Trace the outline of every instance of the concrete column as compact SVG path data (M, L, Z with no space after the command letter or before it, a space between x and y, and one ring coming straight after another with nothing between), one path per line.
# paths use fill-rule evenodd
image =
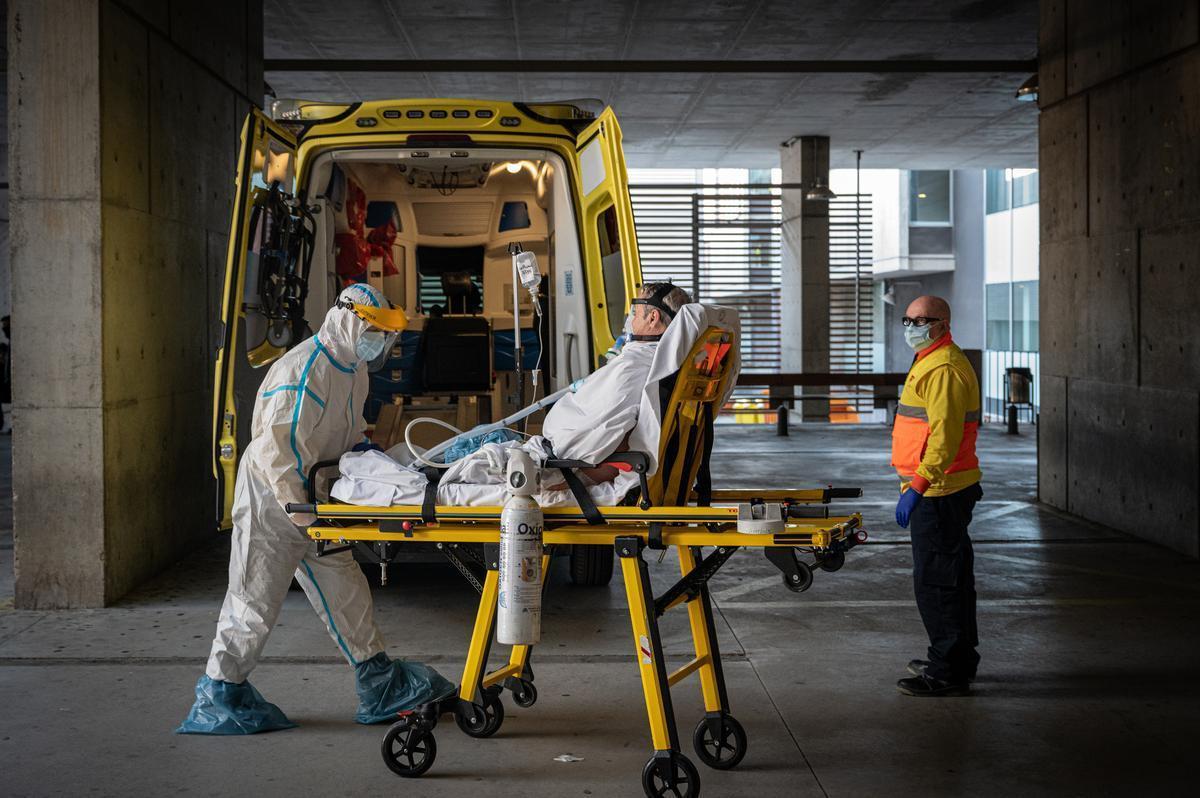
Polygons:
M784 372L829 372L829 218L827 201L806 200L806 188L816 184L829 185L829 138L822 136L804 136L781 150L782 183L803 185L805 189L787 189L782 192L782 199L781 306L782 367ZM829 401L813 399L801 402L801 419L808 421L827 421L829 417ZM803 394L828 395L828 386L803 388Z
M185 552L213 525L214 492L211 471L211 390L215 300L221 284L238 130L249 105L262 99L261 0L160 4L120 4L106 0L11 0L8 5L11 186L14 419L13 467L16 606L27 608L84 607L108 604Z
M1039 42L1040 288L1040 390L1038 490L1040 500L1101 524L1157 542L1193 557L1200 555L1200 325L1195 324L1200 291L1200 147L1200 5L1194 2L1141 3L1133 15L1079 13L1064 0L1042 0Z

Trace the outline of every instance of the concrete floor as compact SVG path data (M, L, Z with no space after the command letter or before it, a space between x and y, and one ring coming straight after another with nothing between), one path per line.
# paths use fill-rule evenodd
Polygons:
M773 566L751 552L740 552L712 582L733 712L749 731L749 754L736 772L701 771L705 795L1101 795L1190 793L1194 780L1195 721L1200 715L1200 563L1034 504L1035 456L1033 429L1015 439L990 426L979 437L986 492L975 519L982 665L972 697L925 700L902 697L892 687L908 660L924 652L923 631L913 603L906 536L891 520L895 486L887 467L886 428L808 426L781 440L768 428L722 429L714 471L718 486L861 485L870 545L854 550L841 573L820 575L808 594L784 591ZM299 592L291 594L253 682L302 726L293 731L237 739L174 736L206 656L224 584L227 541L222 537L112 609L58 613L14 611L11 604L11 505L6 488L0 509L0 784L3 795L222 793L274 795L402 792L413 796L639 796L638 778L650 746L621 588L572 588L558 565L551 575L543 643L534 654L540 702L526 711L506 700L507 720L496 738L473 741L448 722L439 727L437 764L421 781L400 781L384 768L377 751L384 728L355 726L352 676ZM476 600L468 586L447 567L408 565L394 570L390 586L377 590L377 613L395 655L428 660L454 678L460 668ZM696 686L688 680L673 692L684 751L702 711ZM670 659L689 655L685 618L672 612L664 619L662 636ZM678 573L670 558L650 568L660 590ZM564 752L583 760L554 762Z

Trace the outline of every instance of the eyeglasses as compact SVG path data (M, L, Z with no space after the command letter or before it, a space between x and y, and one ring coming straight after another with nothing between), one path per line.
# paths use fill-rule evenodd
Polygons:
M919 316L914 318L905 316L901 320L902 325L905 327L910 327L914 325L919 326L924 326L936 322L944 321L939 318L927 317Z

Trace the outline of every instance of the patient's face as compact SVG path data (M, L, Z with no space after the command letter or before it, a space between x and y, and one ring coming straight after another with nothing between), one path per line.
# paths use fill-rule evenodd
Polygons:
M631 326L634 335L657 335L665 332L666 326L661 319L662 314L655 308L646 305L632 304L633 319Z

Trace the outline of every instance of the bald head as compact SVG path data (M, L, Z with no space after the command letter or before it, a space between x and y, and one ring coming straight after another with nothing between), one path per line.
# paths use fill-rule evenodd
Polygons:
M930 320L930 340L936 340L946 333L950 328L951 312L950 306L943 298L930 295L923 295L913 300L906 309L905 316L912 319L924 318Z

